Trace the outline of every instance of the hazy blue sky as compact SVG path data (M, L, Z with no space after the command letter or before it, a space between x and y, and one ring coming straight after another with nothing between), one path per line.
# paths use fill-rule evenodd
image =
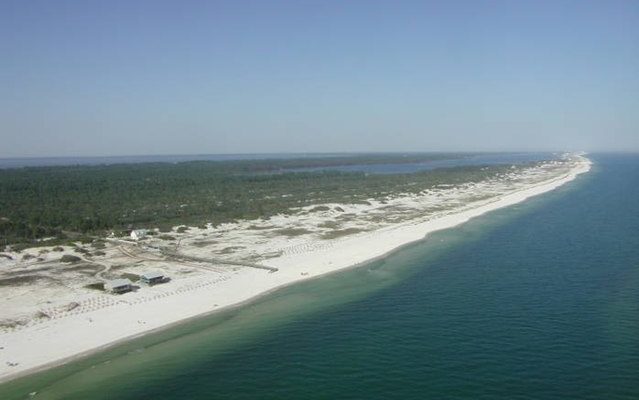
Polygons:
M0 157L27 156L272 152L584 149L589 150L639 150L639 1L241 1L0 1Z

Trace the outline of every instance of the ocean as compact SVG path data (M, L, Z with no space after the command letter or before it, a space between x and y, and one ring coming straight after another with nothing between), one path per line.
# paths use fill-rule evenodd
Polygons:
M589 155L594 162L593 170L557 190L507 208L488 213L461 226L437 233L370 264L285 288L241 307L198 319L121 345L84 359L0 386L0 399L20 399L322 399L639 399L639 155Z

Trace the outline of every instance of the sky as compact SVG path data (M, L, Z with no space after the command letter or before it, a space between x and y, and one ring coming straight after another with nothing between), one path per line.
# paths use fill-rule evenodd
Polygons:
M639 1L480 1L303 1L134 1L0 0L0 157L78 156L311 152L456 151L535 151L542 150L639 151Z

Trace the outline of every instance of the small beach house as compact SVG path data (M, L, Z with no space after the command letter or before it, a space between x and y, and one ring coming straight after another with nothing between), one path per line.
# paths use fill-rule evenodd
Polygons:
M163 273L155 271L144 272L140 277L140 282L141 282L148 285L152 285L164 282L166 278Z
M104 288L108 291L112 293L119 294L131 291L132 289L132 282L128 279L114 279L105 283Z

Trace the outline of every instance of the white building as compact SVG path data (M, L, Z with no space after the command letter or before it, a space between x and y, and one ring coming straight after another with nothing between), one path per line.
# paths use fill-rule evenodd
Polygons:
M136 230L132 230L130 235L132 239L137 241L138 240L144 239L147 235L148 231L144 229L140 229Z

